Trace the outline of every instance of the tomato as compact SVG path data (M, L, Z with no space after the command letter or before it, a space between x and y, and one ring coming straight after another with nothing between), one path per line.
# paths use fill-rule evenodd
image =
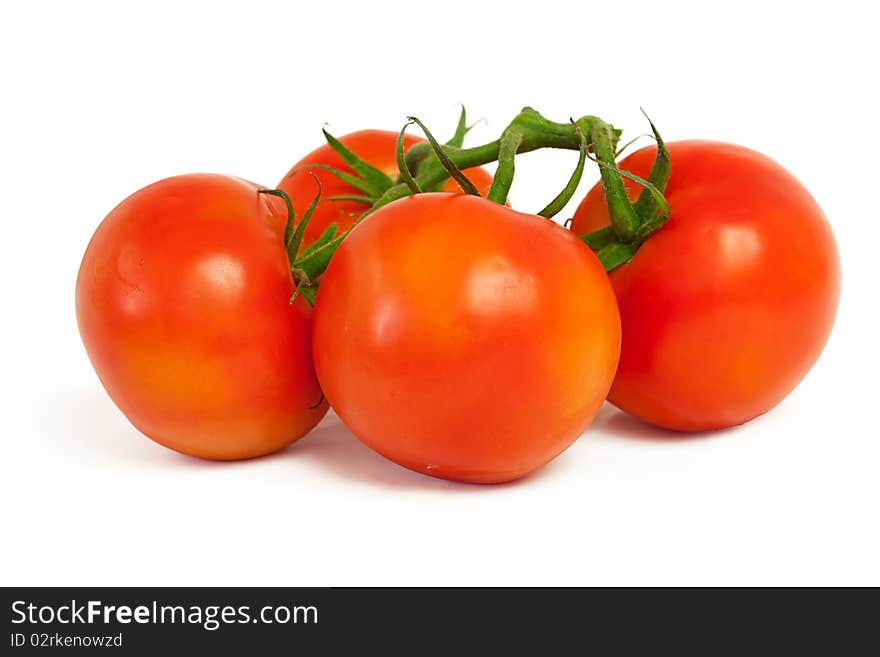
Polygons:
M242 459L277 451L310 430L326 412L310 356L310 305L302 298L289 303L294 287L283 239L286 213L279 199L257 193L260 187L244 180L216 175L187 175L162 180L129 196L103 220L88 246L76 282L76 312L81 335L92 364L110 396L135 427L160 444L183 453L210 459Z
M619 408L657 426L686 431L718 429L743 423L773 408L790 393L816 361L831 331L839 296L840 270L837 248L829 224L815 200L791 174L766 156L736 145L703 141L670 143L671 176L665 193L672 211L667 224L647 240L629 263L611 272L610 277L619 302L623 332L621 362L608 399ZM595 186L577 209L571 228L580 235L610 223L601 186ZM646 178L657 150L650 146L622 160L621 167ZM632 199L639 192L638 186L626 181Z
M317 239L329 225L335 223L341 232L347 230L369 206L355 201L327 200L334 196L363 195L360 191L326 170L311 168L307 166L317 164L330 166L348 172L352 171L329 144L324 144L307 155L294 165L277 186L290 195L297 217L301 217L312 202L316 192L314 180L305 171L312 171L322 183L322 197L305 231L304 244L308 245ZM363 130L340 137L339 141L360 158L396 180L399 174L396 157L397 133L378 130ZM492 183L492 176L480 166L463 170L484 197ZM413 135L405 135L404 147L406 152L412 145L425 141ZM457 183L450 179L444 184L443 191L462 191Z
M345 239L325 272L315 308L313 350L316 369L325 394L343 422L368 446L404 467L440 478L483 483L503 482L521 477L557 456L583 432L603 402L611 382L619 354L620 329L614 294L599 261L574 235L549 220L525 214L472 195L429 193L401 199L377 210Z

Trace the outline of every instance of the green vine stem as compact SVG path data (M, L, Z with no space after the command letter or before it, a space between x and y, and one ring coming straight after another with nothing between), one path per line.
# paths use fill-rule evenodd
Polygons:
M525 107L513 120L498 139L483 145L465 149L447 145L441 149L459 170L488 164L499 160L502 144L505 143L505 158L544 148L579 150L581 141L578 129L586 135L591 135L593 122L600 120L593 116L584 116L574 122L559 123L548 120L531 107ZM449 173L435 154L420 149L415 179L419 187L424 190L434 189L449 177ZM374 211L380 207L410 194L410 187L404 183L398 183L388 189L376 199L368 213ZM490 199L495 200L503 196L502 204L506 199L511 183L505 179L505 174L502 169L502 183L493 183L494 193L490 189ZM611 141L615 147L621 132L611 128ZM510 161L506 166L512 174L513 165ZM410 166L417 164L407 159ZM496 170L495 181L500 178Z
M624 243L631 242L634 238L640 222L635 210L627 195L622 178L615 165L615 146L611 126L600 120L595 120L590 133L591 141L596 160L600 165L601 182L613 228L619 240Z
M596 254L607 272L628 262L647 238L664 225L669 215L669 207L663 195L672 167L664 143L653 123L649 120L659 151L647 180L619 168L616 163L621 132L597 117L589 115L564 123L550 121L530 107L524 107L496 140L471 148L460 147L468 129L463 108L453 137L442 146L418 118L410 117L407 124L416 123L426 135L428 142L413 145L404 155L403 151L405 126L398 135L397 158L400 177L394 181L361 160L325 130L327 142L351 168L351 173L323 165L306 166L326 169L366 195L352 197L369 206L359 220L391 202L422 191L436 191L451 175L467 193L479 194L471 182L462 174L461 170L499 162L486 199L504 204L513 181L516 155L544 148L579 150L579 162L565 188L539 215L549 217L560 211L576 192L587 156L599 165L602 184L612 225L580 237ZM317 199L295 229L292 215L287 229L292 269L298 290L313 303L319 279L336 249L351 229L340 236L333 225L312 245L298 253L302 233ZM644 188L635 203L630 201L623 183L626 177Z

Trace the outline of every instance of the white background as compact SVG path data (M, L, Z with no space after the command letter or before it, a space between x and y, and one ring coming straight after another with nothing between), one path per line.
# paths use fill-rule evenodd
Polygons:
M0 10L0 165L2 240L2 415L0 583L8 585L717 584L879 584L877 399L878 337L878 113L876 66L880 59L870 3L729 3L543 2L536 3L410 2L225 3L8 2ZM646 107L668 140L701 136L743 143L776 158L802 180L825 208L839 241L845 279L835 332L821 360L799 388L777 410L741 428L697 438L669 435L605 408L583 438L552 464L522 482L492 487L461 485L427 478L392 465L359 444L334 417L280 455L249 462L222 465L182 457L154 444L131 427L104 393L85 356L74 322L74 280L91 231L118 200L155 179L193 171L226 172L273 186L290 165L323 141L319 130L326 121L337 134L367 127L398 129L407 114L416 113L441 135L453 129L459 101L489 122L474 131L471 143L494 138L522 105L531 104L553 119L596 113L635 135L647 129L638 108ZM518 209L535 211L554 195L576 159L573 153L541 152L522 160L511 200Z

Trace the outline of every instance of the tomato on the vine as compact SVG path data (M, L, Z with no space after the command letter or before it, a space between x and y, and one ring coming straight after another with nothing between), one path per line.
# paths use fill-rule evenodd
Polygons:
M327 411L312 365L310 335L311 308L303 297L289 303L294 289L287 253L283 241L287 213L281 200L259 193L261 187L238 178L204 174L173 177L157 182L128 197L107 216L96 231L83 258L76 285L76 311L83 342L100 379L112 399L135 426L158 443L187 454L212 459L239 459L263 455L280 449L309 431Z
M711 430L740 424L770 410L789 394L816 361L831 331L839 296L840 268L835 241L825 216L811 195L789 172L764 155L736 145L705 141L686 141L668 144L672 172L664 193L671 209L667 224L644 242L631 261L610 273L620 309L623 333L621 360L608 400L623 410L658 426L685 431ZM578 234L589 233L610 224L603 188L596 184L578 208L570 228ZM620 163L620 168L646 178L658 149L650 147L635 152ZM634 200L641 187L626 179L627 192Z
M324 144L307 155L294 165L277 185L290 196L297 216L302 216L315 196L315 182L306 172L312 172L321 181L322 195L304 235L304 244L308 245L316 240L334 222L341 233L350 228L370 206L357 201L332 199L332 197L361 196L362 192L327 170L308 166L315 165L329 166L348 173L352 171L330 144ZM364 161L396 180L399 175L396 157L397 133L379 130L362 130L339 137L339 142ZM465 174L482 194L486 194L492 182L492 176L480 166L464 170ZM414 135L406 135L404 143L405 153L411 146L426 141ZM450 178L443 186L442 191L461 192L461 187Z
M399 464L422 473L448 479L486 483L514 480L550 461L572 443L593 419L608 391L619 355L620 325L613 292L600 262L574 235L548 219L524 214L475 196L445 193L426 193L398 200L377 210L344 240L322 278L313 321L315 367L326 396L341 419L364 443Z

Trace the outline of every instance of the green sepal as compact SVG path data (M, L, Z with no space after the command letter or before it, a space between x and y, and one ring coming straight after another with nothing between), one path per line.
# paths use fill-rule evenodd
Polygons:
M480 196L478 189L474 185L452 161L442 147L423 123L416 117L408 117L408 120L414 122L422 129L436 156L452 178L459 184L464 192L471 195Z
M330 240L304 254L295 262L295 267L302 270L308 277L312 281L316 281L326 268L335 250L352 229L350 229L341 235L337 236Z
M295 230L288 241L286 245L289 260L292 264L296 262L299 250L302 242L303 236L313 214L315 209L319 203L322 191L322 186L318 177L314 173L309 172L316 184L317 190L314 198L301 219L298 223Z
M650 181L615 166L613 168L622 176L631 180L643 187L643 194L647 193L650 197L663 213L668 215L670 210L668 203L665 198L662 191ZM599 166L605 166L601 161Z
M421 193L421 189L413 176L405 159L404 152L404 145L406 129L413 121L408 121L401 129L398 136L396 144L396 159L401 179L407 186L412 194L417 194Z
M656 214L653 218L647 221L640 227L635 244L640 246L650 236L666 224L669 218L669 213Z
M603 187L609 212L613 216L612 207L616 207L618 211L624 210L623 214L627 215L631 211L635 228L625 241L634 240L639 228L645 221L635 211L635 205L630 203L619 177L611 190L613 194L609 197L609 189L605 185L605 171L611 171L621 177L629 179L643 187L643 194L647 193L652 201L664 214L668 215L670 210L662 190L650 181L618 167L615 163L610 164L597 158L590 158L599 166L603 173ZM615 179L609 176L609 182Z
M314 283L308 286L302 286L300 289L300 293L308 302L312 306L314 306L318 291L318 285ZM319 401L318 406L321 402Z
M325 197L323 201L349 201L361 203L368 205L372 205L375 201L375 199L369 196L353 195L334 195L336 196Z
M660 209L664 214L669 215L669 206L662 194L667 183L671 172L671 161L664 142L657 129L647 114L642 110L645 117L648 121L658 146L658 151L648 178L651 187L645 187L634 205L634 209L642 222L648 222L654 219Z
M619 242L614 242L600 249L596 254L607 273L618 267L629 262L635 254L638 247L631 244L626 244Z
M305 170L316 169L327 171L341 180L363 192L371 198L380 196L383 192L376 194L374 190L360 178L352 174L340 170L329 165L321 164L307 164L293 173L298 173Z
M312 283L305 271L295 266L291 267L291 272L295 287L294 291L289 299L289 303L294 303L294 302L304 288L310 286Z
M463 146L465 136L470 129L467 125L466 120L466 113L465 106L462 104L458 123L455 131L452 137L447 141L445 145L460 148Z
M295 221L295 215L291 199L287 193L280 189L261 189L258 193L279 197L284 201L287 209L287 218L285 228L284 242L285 246L289 243L292 234Z
M646 137L651 136L646 133L643 133L638 135L624 144L622 146L618 144L616 148L615 154L615 158L619 157L631 146L639 140Z
M597 251L617 241L617 237L613 227L609 225L588 234L580 236L580 239L590 248Z
M322 246L326 244L335 238L338 232L338 226L334 223L328 226L319 237L318 239L304 249L299 258L304 258Z
M324 136L330 146L358 175L369 188L368 194L376 198L394 185L394 181L385 173L365 161L356 155L325 129L323 129Z
M547 206L536 214L550 219L563 209L571 199L580 184L587 157L587 150L588 146L586 138L583 132L574 120L571 120L572 125L574 126L580 138L579 160L573 173L565 187Z

